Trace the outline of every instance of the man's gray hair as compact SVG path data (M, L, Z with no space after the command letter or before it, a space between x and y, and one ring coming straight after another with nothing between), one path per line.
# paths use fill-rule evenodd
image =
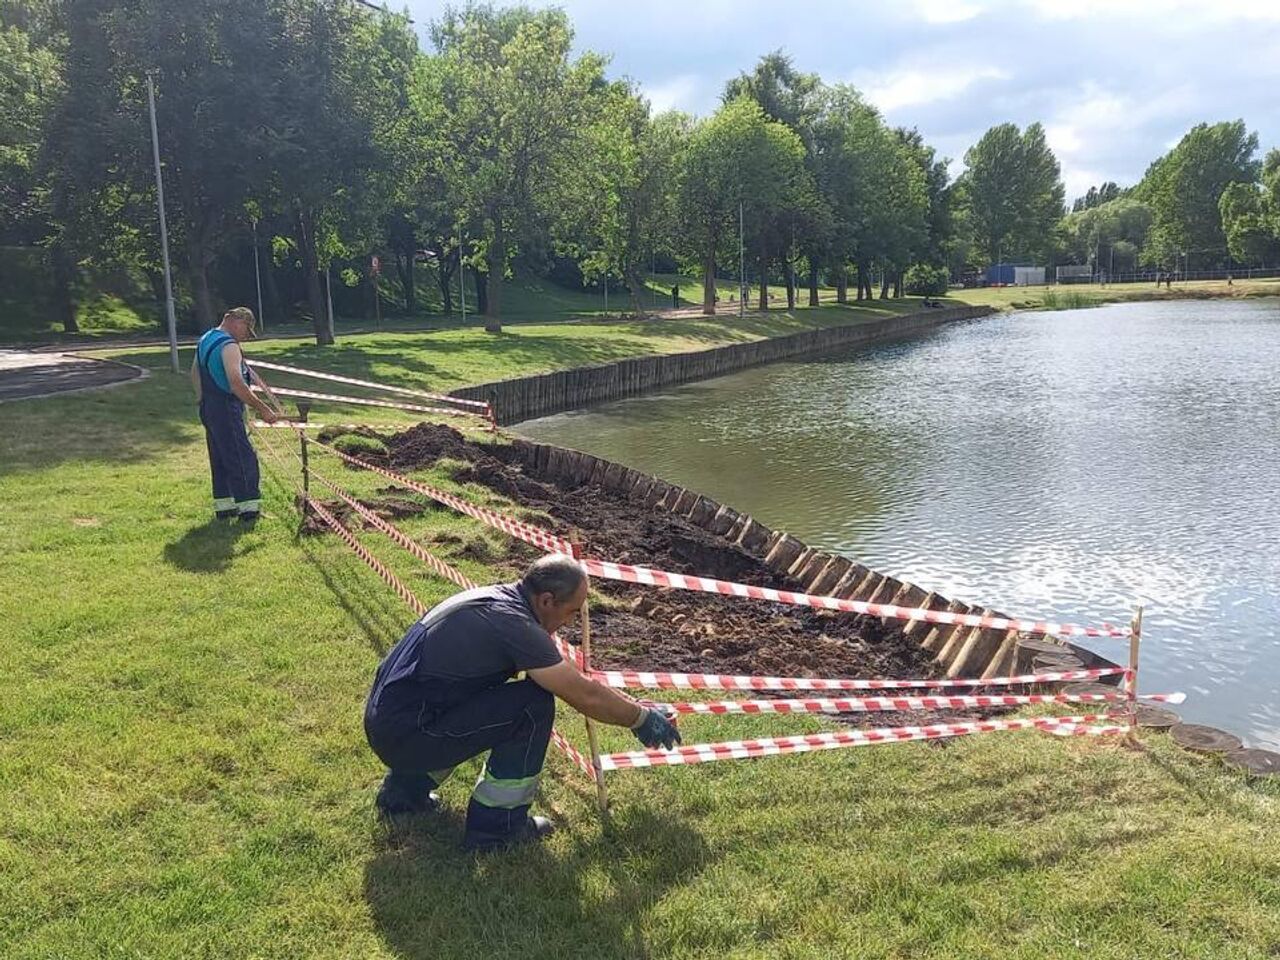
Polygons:
M532 597L544 593L551 593L558 604L564 603L571 599L586 579L586 574L579 562L570 557L562 555L547 555L536 560L524 573L521 582Z

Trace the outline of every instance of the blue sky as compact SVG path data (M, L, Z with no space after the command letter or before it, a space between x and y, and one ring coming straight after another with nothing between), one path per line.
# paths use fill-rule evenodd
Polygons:
M1280 0L883 0L877 3L797 0L791 4L758 0L565 0L559 3L575 24L578 46L611 55L610 73L634 78L657 110L673 107L700 115L714 110L725 80L751 67L762 53L781 47L801 69L858 86L894 125L916 126L959 173L965 150L992 124L1043 122L1063 169L1068 200L1104 179L1130 185L1195 122L1242 118L1259 134L1263 151L1280 143ZM435 0L408 0L407 6L421 33L446 5Z

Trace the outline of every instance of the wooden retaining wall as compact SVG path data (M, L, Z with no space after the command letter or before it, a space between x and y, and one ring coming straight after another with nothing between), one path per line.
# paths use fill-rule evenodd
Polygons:
M587 483L661 511L673 513L748 553L807 593L873 602L1006 616L999 612L962 603L875 571L851 559L811 548L785 532L771 530L760 522L706 496L614 462L568 448L517 439L513 443L525 471L532 476L573 488ZM1014 672L1019 634L1015 631L1001 631L914 622L906 623L903 634L929 651L948 677L990 677ZM1115 665L1075 645L1063 644L1063 652L1079 655L1089 667Z
M987 307L929 309L906 315L896 315L875 321L815 329L784 336L690 352L639 357L611 363L475 385L451 392L456 397L491 401L499 423L508 424L594 404L642 394L662 387L714 377L770 362L907 336L945 323L982 317L994 311Z

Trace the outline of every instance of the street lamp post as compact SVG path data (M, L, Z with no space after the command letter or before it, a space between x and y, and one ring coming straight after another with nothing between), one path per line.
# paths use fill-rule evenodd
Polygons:
M147 73L148 99L160 228L164 282L166 298L165 302L171 366L174 373L179 372L176 336L176 320L171 275L163 186L157 128L153 79L151 73Z

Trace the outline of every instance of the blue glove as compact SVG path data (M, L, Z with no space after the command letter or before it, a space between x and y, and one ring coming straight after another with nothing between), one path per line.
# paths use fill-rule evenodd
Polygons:
M656 749L660 746L669 749L682 742L680 733L674 725L658 708L643 707L644 712L639 722L631 728L645 748Z

